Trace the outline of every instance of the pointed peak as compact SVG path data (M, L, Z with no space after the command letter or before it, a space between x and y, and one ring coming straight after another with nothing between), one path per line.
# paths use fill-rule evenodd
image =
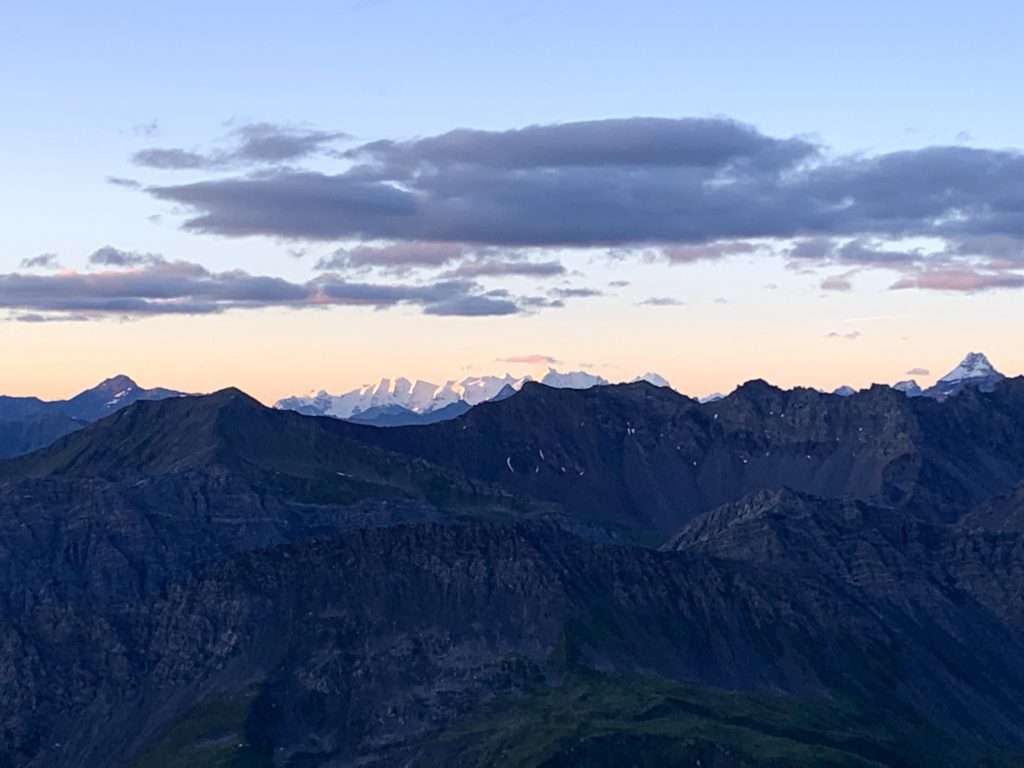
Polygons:
M916 397L921 395L924 392L915 379L908 379L896 383L893 387L894 390L902 392L909 397Z
M782 390L765 380L760 378L756 378L743 383L734 391L739 394L748 394L778 392Z
M958 366L941 378L940 382L952 382L1000 376L985 354L976 352L969 352Z
M633 383L644 381L654 386L671 388L669 381L660 375L654 372L647 372L633 379Z
M119 390L124 390L138 388L137 383L130 377L124 374L118 374L104 380L91 389L96 391Z
M228 387L203 396L199 396L198 399L209 403L213 405L218 406L234 403L240 403L250 407L254 406L260 409L265 407L257 400L240 389L233 387Z

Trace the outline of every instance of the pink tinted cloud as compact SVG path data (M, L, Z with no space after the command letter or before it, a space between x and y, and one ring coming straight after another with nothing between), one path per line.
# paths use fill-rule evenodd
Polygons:
M541 365L553 365L557 364L561 361L551 356L539 354L529 354L527 355L512 356L498 359L497 361L512 364Z
M930 290L965 292L975 292L1003 288L1024 288L1024 275L1010 272L991 273L968 269L942 269L930 270L905 276L889 287L895 290L914 288Z

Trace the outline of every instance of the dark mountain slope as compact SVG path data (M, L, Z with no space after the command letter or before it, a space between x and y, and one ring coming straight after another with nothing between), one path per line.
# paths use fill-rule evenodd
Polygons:
M861 601L842 583L789 577L685 554L595 545L551 527L419 524L347 533L340 537L247 555L150 601L103 618L57 605L40 606L2 641L21 644L21 659L49 658L48 665L25 663L0 669L22 698L0 702L4 750L35 750L31 765L56 767L102 765L161 744L161 736L199 701L256 691L245 718L252 745L282 765L404 765L441 731L478 714L498 694L522 695L544 681L558 690L571 670L600 669L606 674L660 676L699 685L851 701L902 737L903 764L914 764L909 749L930 746L918 764L946 751L947 764L972 764L986 744L1024 743L1024 682L1020 671L1021 636L975 615L963 639L965 614L951 613L949 627ZM921 716L955 740L952 753ZM89 654L77 652L81 637L89 637ZM432 741L433 763L447 765Z
M182 393L162 388L143 389L127 376L120 375L105 380L96 386L67 400L45 401L35 397L18 397L0 396L0 459L27 454L49 445L62 436L137 402L180 397Z
M908 611L923 610L934 616L972 604L994 614L998 619L1024 631L1024 536L929 523L909 517L899 510L879 509L858 501L821 499L782 488L758 493L716 509L689 523L662 548L667 550L692 552L788 572L822 575L850 584L869 594L871 599L891 602Z
M437 409L421 413L396 405L380 406L364 410L349 417L345 420L354 423L380 427L412 426L432 424L456 418L467 412L472 406L464 401L458 401Z
M42 412L25 415L15 420L5 421L0 420L0 459L27 454L45 447L61 437L85 426L85 422L78 421L62 414Z
M575 391L527 384L519 394L498 402L481 404L457 420L429 427L363 431L358 438L451 467L470 477L505 485L518 493L558 503L579 518L633 530L669 533L694 516L757 490L785 485L824 497L855 497L887 505L898 505L925 519L951 520L1024 479L1024 378L1001 382L991 395L970 389L944 403L905 396L881 385L845 398L803 389L784 391L755 380L719 402L701 404L670 391L641 383Z
M1012 379L983 394L971 388L941 404L878 388L845 398L751 383L723 401L704 405L643 384L572 392L537 386L443 424L386 430L266 409L237 390L133 405L30 456L0 463L0 686L0 766L138 765L145 768L196 765L188 750L222 749L229 738L250 766L488 765L507 761L511 745L491 730L521 735L525 765L599 765L601 754L635 757L638 764L702 759L724 766L775 765L978 765L1005 746L1004 765L1020 765L1024 738L1024 552L1020 533L946 523L1022 482L1023 381ZM645 536L689 520L667 551L597 544L566 533L567 515ZM734 691L747 718L731 721L721 690ZM547 515L562 523L484 524ZM783 696L766 710L750 696ZM798 491L764 490L784 482Z
M15 397L4 395L0 395L0 421L13 421L18 420L36 413L43 409L48 404L44 401L35 397Z
M426 463L371 447L353 439L348 425L333 419L305 417L291 412L269 409L235 388L204 396L186 397L138 403L61 440L36 454L0 463L0 477L99 477L122 479L140 475L153 476L207 470L216 467L263 476L282 476L369 482L402 487L418 493L429 482L430 472L411 480L412 468L426 469Z
M962 519L961 526L967 529L980 529L998 532L1007 532L1024 533L1024 482L1007 493L1000 495L985 502Z
M235 389L208 396L177 398L136 404L64 438L41 452L0 463L0 605L11 615L21 615L47 600L103 607L142 599L237 553L351 529L414 520L527 517L551 513L544 506L483 483L466 481L453 471L352 440L350 426L337 420L312 418L266 408Z

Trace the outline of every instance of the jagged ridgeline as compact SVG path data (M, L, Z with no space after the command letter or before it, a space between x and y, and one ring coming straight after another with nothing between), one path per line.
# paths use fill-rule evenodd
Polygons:
M750 382L727 397L703 403L647 382L569 390L528 382L439 423L384 428L266 408L236 389L199 397L144 398L63 436L42 450L0 463L0 765L13 767L328 766L1021 766L1024 758L1024 380L978 375L978 360L933 397L883 386L837 395Z

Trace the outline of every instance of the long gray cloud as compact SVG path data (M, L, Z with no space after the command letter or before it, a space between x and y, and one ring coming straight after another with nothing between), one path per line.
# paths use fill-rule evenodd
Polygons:
M392 249L414 247L421 264L405 263L405 270L457 262L445 254L539 248L601 248L674 264L778 253L806 269L830 266L896 271L895 287L975 291L1018 286L1024 265L1024 155L1017 151L954 146L937 146L881 154L836 156L819 142L799 137L773 137L730 119L632 118L536 126L507 131L460 130L406 141L380 140L353 146L340 155L350 166L337 174L278 166L254 175L238 175L148 188L149 194L188 210L185 229L231 237L258 235L303 241L389 241ZM231 149L205 154L176 148L148 158L153 166L204 168L299 159L324 151L344 135L331 132L289 132L263 124L236 130ZM462 260L447 273L453 277L560 272L555 262L516 268L517 259ZM368 264L373 255L356 245L329 263L334 269ZM956 280L936 270L960 270ZM378 265L392 254L377 250Z
M194 230L233 236L259 234L307 239L375 238L505 245L566 246L715 243L754 238L789 238L809 235L902 237L916 235L962 236L985 234L1024 236L1024 159L1019 152L947 146L869 156L830 157L821 146L804 139L771 137L726 119L633 119L532 127L508 132L460 131L409 141L373 141L346 152L355 165L339 174L289 170L252 177L237 177L150 188L154 196L190 207L196 213L185 225Z
M28 273L0 274L0 308L13 311L12 317L26 322L111 317L138 317L173 314L217 314L228 310L282 307L299 309L347 305L384 309L402 305L418 307L424 314L466 316L507 315L560 305L543 297L515 296L504 290L486 290L474 280L444 279L430 282L390 283L349 281L336 272L326 272L302 284L277 277L253 275L241 270L215 272L193 262L167 260L157 255L126 252L107 246L93 254L89 261L103 267L100 271L66 272L44 275Z

